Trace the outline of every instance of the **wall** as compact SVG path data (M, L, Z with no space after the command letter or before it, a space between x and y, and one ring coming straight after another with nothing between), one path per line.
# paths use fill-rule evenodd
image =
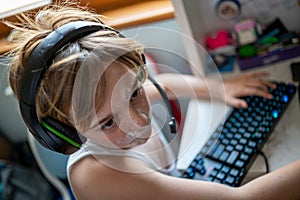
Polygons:
M146 53L150 53L155 59L157 63L161 64L162 70L164 72L169 72L174 70L184 73L190 73L186 56L182 40L182 36L178 29L177 23L175 19L171 19L154 23L146 24L142 26L134 27L129 27L131 28L120 30L126 37L130 37L135 39L144 45Z

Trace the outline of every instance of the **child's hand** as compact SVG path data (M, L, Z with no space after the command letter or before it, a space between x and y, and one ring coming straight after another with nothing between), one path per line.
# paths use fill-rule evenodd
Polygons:
M264 79L262 79L270 74L267 72L249 72L251 73L246 73L235 78L230 79L224 81L225 93L225 102L230 105L236 107L240 108L238 107L246 108L247 104L245 100L238 98L240 97L252 95L264 97L270 99L272 98L272 95L268 92L268 88L270 87L274 89L276 88L276 84Z

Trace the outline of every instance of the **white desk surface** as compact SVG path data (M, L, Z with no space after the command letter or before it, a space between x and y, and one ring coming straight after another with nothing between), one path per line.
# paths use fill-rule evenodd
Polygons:
M213 103L206 101L191 100L188 107L178 155L177 168L182 169L186 168L218 125L226 115L231 108L220 103ZM297 91L289 106L281 118L275 129L267 141L262 150L267 157L269 162L271 171L279 168L287 164L300 159L300 109L298 95L298 91ZM270 79L287 82L291 82L292 78L290 70L290 62L300 62L300 57L292 59L267 66L252 69L255 70L265 70L270 72ZM265 164L259 155L251 168L247 176L253 172L265 172ZM224 74L223 77L227 78L233 74ZM237 68L234 74L241 73Z

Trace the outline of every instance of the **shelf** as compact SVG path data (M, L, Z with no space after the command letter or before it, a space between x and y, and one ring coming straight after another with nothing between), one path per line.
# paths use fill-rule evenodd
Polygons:
M15 45L11 43L9 43L6 39L2 38L4 39L0 39L0 55L1 55L7 52L13 48L15 47Z
M174 18L174 9L171 0L149 1L134 1L132 0L126 5L118 0L107 0L100 3L96 0L97 1L92 1L90 6L96 9L101 14L106 17L105 22L106 23L116 29L120 29L127 28L133 26L137 26L153 22ZM10 50L14 46L6 41L5 37L7 36L10 30L6 27L0 27L3 33L5 29L5 34L0 35L4 38L0 40L0 55Z
M131 26L135 26L166 19L174 18L174 9L172 3L169 1L162 0L164 1L145 1L128 6L116 9L102 13L104 16L108 17L105 22L111 26L117 29L126 28Z

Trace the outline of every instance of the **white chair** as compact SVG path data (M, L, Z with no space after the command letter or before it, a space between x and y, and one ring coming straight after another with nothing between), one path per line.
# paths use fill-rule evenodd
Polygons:
M65 155L51 151L47 149L37 142L37 141L32 134L31 134L28 129L27 134L28 140L30 148L32 151L34 157L39 167L44 175L53 186L59 191L61 195L63 200L71 200L71 196L67 188L63 182L59 179L66 179L67 177L66 168L68 157L69 156Z

